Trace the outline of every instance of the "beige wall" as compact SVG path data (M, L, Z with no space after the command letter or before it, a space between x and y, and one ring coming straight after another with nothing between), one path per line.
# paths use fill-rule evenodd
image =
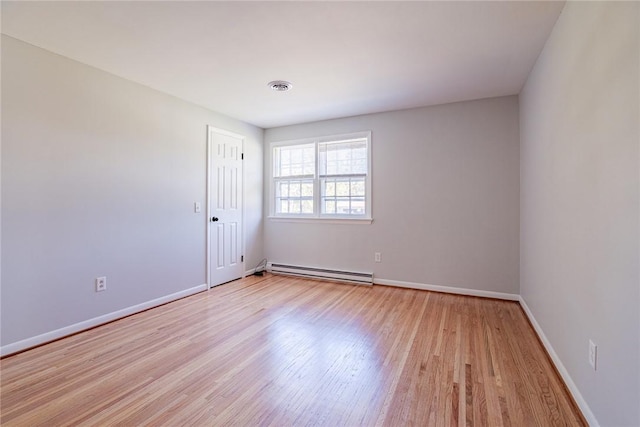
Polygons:
M521 136L521 294L590 410L585 411L591 422L607 426L640 426L640 376L639 163L639 97L640 3L568 2L561 15L521 94L520 100ZM598 366L595 372L588 363L588 339L598 344Z
M245 135L245 184L247 247L246 268L252 267L262 259L262 130L16 40L2 36L2 346L7 345L201 285L205 283L206 189L206 125L212 125ZM107 276L108 290L99 294L94 291L94 277ZM202 202L202 213L193 213L194 201Z
M371 272L379 279L464 288L514 294L518 294L519 162L518 100L513 96L361 116L265 130L265 195L268 191L271 142L368 130L372 131L373 224L368 225L278 222L265 219L265 255L271 261L298 265ZM374 263L374 252L382 252L382 263Z

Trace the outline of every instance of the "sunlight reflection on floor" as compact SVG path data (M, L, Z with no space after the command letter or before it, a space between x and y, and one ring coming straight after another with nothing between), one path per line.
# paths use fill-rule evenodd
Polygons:
M357 413L366 411L366 407L375 403L379 398L382 379L382 362L368 333L356 325L331 325L341 319L321 319L317 321L310 321L308 314L289 313L274 323L267 332L273 349L270 355L270 364L278 393L270 396L273 405L282 410L293 410L288 397L303 394L313 396L314 402L312 406L318 412L326 415L328 410L343 410L341 403L344 400L353 402L354 396L358 396L359 407L348 408L357 419ZM349 395L349 399L342 398Z

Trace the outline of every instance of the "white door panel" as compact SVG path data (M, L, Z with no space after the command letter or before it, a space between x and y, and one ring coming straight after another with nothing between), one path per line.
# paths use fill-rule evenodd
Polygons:
M243 140L240 136L209 127L208 133L210 158L209 159L210 176L209 217L210 276L209 281L211 287L242 277L244 271L242 253L243 248L242 223L242 150Z

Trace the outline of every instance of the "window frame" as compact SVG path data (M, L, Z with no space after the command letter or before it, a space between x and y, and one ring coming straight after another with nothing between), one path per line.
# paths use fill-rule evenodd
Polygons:
M357 132L291 140L279 141L270 143L268 156L269 190L269 219L277 221L347 223L356 223L369 224L373 221L372 210L372 144L371 131L361 131ZM321 213L321 183L323 178L320 177L320 143L346 141L352 139L365 139L367 144L367 172L365 178L365 213L361 215L343 215L327 213ZM274 155L275 149L281 147L314 144L315 164L313 178L313 214L292 214L276 212L276 183L288 177L274 177L276 159Z

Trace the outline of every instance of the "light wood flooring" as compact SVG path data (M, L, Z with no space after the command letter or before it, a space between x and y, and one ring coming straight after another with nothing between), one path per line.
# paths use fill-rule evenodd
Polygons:
M220 426L224 425L325 426L527 426L586 425L517 303L381 286L366 287L269 275L243 279L1 360L1 421L2 426L115 425Z

